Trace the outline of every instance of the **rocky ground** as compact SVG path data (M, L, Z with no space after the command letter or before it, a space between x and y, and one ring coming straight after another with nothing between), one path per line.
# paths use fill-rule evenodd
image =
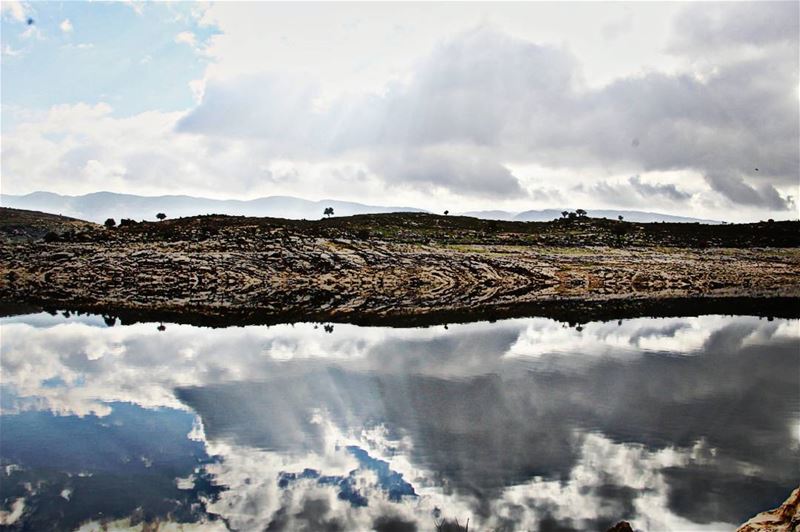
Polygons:
M93 230L98 228L97 224L63 216L24 210L0 208L0 243L27 242L43 239L48 234L66 234Z
M44 239L6 239L0 246L0 301L99 309L130 309L213 314L248 311L264 316L286 315L300 318L342 320L363 316L418 315L432 312L504 308L513 305L565 299L599 301L631 299L800 296L800 248L793 244L797 227L765 227L763 238L785 247L741 247L760 236L753 227L721 233L717 226L695 226L695 233L665 233L670 237L659 241L654 226L679 224L629 224L623 236L630 242L614 245L618 237L604 226L620 222L583 220L569 223L521 224L527 231L510 232L508 226L479 229L453 226L453 220L429 215L406 214L375 216L313 222L212 216L130 225L112 230L95 227L54 231ZM3 210L7 218L20 211ZM703 240L694 246L678 245ZM718 233L702 232L709 227Z
M760 513L749 520L738 528L736 532L795 532L800 531L800 487L791 492L792 493L780 507Z

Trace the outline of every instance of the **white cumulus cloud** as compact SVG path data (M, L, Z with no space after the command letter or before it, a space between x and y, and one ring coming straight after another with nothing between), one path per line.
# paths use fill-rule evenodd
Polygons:
M175 38L176 43L188 44L189 46L194 47L197 45L197 41L196 37L194 33L189 31L184 31L177 34Z

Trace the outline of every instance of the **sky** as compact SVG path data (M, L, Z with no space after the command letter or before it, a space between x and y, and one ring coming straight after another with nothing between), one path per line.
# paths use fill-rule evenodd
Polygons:
M144 195L185 194L222 199L283 195L424 208L434 211L502 210L517 211L546 208L633 209L732 221L797 218L800 183L800 2L718 3L478 3L34 2L2 1L1 181L3 194L21 194L42 190L75 195L103 190Z

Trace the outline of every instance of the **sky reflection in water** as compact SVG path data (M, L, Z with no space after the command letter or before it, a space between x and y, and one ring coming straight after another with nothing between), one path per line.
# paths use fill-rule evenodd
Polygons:
M728 529L753 514L780 503L797 484L800 444L800 322L717 316L590 323L577 330L543 317L418 329L363 328L336 324L332 333L314 324L213 329L168 324L164 332L152 324L108 327L100 316L65 317L40 314L3 319L0 454L3 467L1 524L59 530L111 521L120 526L153 519L193 523L205 529L268 530L431 530L435 516L470 520L472 530L602 529L624 518L643 530Z

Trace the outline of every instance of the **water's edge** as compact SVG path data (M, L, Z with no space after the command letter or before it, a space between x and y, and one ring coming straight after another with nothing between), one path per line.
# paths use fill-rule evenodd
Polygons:
M338 314L326 312L270 312L257 308L231 308L225 309L191 308L151 310L104 305L33 304L22 301L0 300L0 318L45 311L51 313L66 311L79 314L97 314L117 318L124 324L165 322L210 327L287 324L301 322L322 322L402 328L478 322L515 318L543 317L573 324L634 318L691 317L709 314L740 315L796 319L800 317L800 297L696 297L684 298L633 299L628 298L599 300L581 299L562 299L475 309L439 309L416 313L388 312L381 314Z

